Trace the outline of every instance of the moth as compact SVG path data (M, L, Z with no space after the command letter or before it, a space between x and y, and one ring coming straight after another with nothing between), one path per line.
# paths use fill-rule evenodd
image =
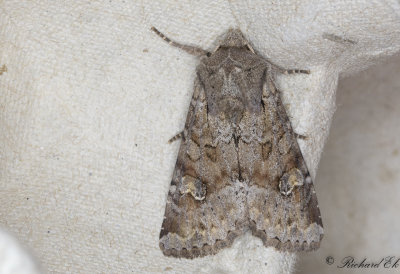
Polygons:
M152 26L153 31L171 45L199 57L200 63L197 67L193 93L183 132L172 139L182 138L182 140L167 199L164 218L160 234L159 246L166 256L192 258L215 254L223 248L231 246L235 238L250 230L253 235L260 238L266 247L272 246L281 251L308 251L317 249L323 236L323 227L314 186L297 142L298 135L293 131L281 99L280 93L275 84L276 73L310 73L306 70L286 70L274 64L256 53L239 29L230 29L218 47L212 52L172 41Z

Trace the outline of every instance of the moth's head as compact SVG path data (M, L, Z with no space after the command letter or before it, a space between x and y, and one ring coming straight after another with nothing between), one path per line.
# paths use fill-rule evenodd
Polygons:
M226 34L224 38L220 44L215 50L214 52L215 52L222 48L245 48L253 53L255 53L253 49L242 33L239 29L230 29ZM207 54L207 56L211 56L211 54Z
M230 29L226 34L223 40L220 45L222 47L244 47L248 45L248 41L247 41L242 33L239 29Z

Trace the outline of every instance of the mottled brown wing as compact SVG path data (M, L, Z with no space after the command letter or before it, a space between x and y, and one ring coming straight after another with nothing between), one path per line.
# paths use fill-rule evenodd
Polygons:
M230 246L237 235L241 234L243 229L247 227L246 210L243 206L246 198L242 182L233 185L231 181L239 171L238 163L227 160L237 158L237 153L234 142L217 144L215 134L221 134L216 127L222 125L215 125L207 115L207 104L204 90L198 79L196 79L194 92L189 109L184 131L184 136L181 144L166 203L165 215L160 234L160 247L165 255L170 256L191 258L213 254L223 247Z
M319 247L323 234L323 228L314 187L290 123L280 97L280 93L275 87L272 72L266 71L262 100L265 115L263 121L259 121L257 127L263 130L262 141L245 142L241 143L241 166L250 183L247 198L249 214L249 224L253 234L261 238L265 246L273 246L280 250L296 251L313 250ZM258 159L257 161L249 162L252 157Z

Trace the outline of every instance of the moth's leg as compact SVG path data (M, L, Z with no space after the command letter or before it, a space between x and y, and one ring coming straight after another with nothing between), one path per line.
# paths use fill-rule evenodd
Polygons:
M294 134L297 139L301 139L304 140L308 139L308 137L304 135L294 132Z
M255 54L255 52L252 46L248 43L246 45L250 51L254 54Z
M211 54L207 51L198 47L197 47L186 45L181 44L177 42L173 41L166 36L154 27L151 27L151 30L172 46L176 47L183 50L192 55L199 56L207 55Z
M182 131L180 132L171 138L168 142L170 144L175 141L184 137L184 132Z
M286 75L291 74L310 74L310 71L309 70L295 69L286 69L279 67L275 65L274 66L279 73L286 74Z
M286 74L295 74L299 73L304 74L310 74L310 71L309 70L293 69L282 69L284 70L280 71L281 73Z
M284 74L295 74L299 73L304 74L310 74L310 72L309 70L295 69L286 69L272 63L271 64L272 68L279 73Z

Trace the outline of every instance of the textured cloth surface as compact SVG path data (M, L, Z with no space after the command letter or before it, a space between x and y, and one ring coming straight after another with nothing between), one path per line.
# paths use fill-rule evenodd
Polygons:
M340 81L337 93L337 110L333 120L329 137L323 153L317 176L317 192L325 229L325 234L321 247L318 252L303 254L296 267L301 274L316 273L324 274L337 273L347 273L352 274L397 272L400 266L398 261L397 267L392 267L399 258L400 244L400 221L396 218L400 204L398 196L400 192L400 107L400 55L396 55L386 62L372 67L366 71ZM378 268L364 268L350 267L344 263L354 257L354 263L360 263L365 257L366 263L378 263L383 259L392 261L383 261ZM330 255L334 260L332 265L327 265L326 260ZM345 265L342 269L336 268Z
M314 177L335 108L335 94L339 73L349 74L365 68L379 59L400 51L399 3L395 1L291 1L198 1L194 2L146 1L119 2L3 1L0 5L0 68L4 63L6 71L0 77L0 223L33 251L45 270L54 273L154 273L166 271L180 273L202 272L207 273L288 273L293 271L296 256L278 252L262 246L261 241L249 235L239 238L232 247L214 256L193 260L179 260L164 257L158 247L158 235L163 216L166 195L180 142L168 145L167 140L182 129L191 94L197 59L170 46L149 30L153 25L171 38L183 43L197 45L210 50L217 46L217 40L229 27L239 27L250 41L257 52L282 67L310 69L311 75L282 76L277 80L295 132L309 137L299 142L310 171ZM336 205L329 203L320 208L324 215L324 208ZM319 184L315 182L318 196Z
M39 268L33 258L33 255L26 251L26 247L22 247L17 241L10 233L0 229L0 273L5 274L37 274L41 273Z

